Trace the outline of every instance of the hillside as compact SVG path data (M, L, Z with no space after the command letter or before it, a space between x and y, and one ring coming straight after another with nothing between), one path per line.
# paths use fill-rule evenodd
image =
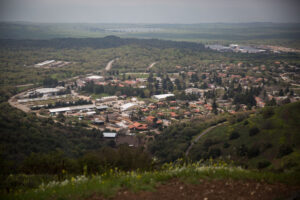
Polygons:
M266 168L270 170L300 170L300 123L300 102L297 102L279 107L267 107L244 119L240 116L230 117L228 123L218 127L208 133L191 149L190 156L191 160L209 159L210 157L215 158L220 158L226 160L232 160L238 164L251 168Z

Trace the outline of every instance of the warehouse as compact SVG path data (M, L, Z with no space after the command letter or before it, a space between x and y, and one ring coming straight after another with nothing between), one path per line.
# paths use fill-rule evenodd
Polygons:
M176 95L172 94L161 94L159 95L153 95L153 98L157 100L164 100L170 97L174 97Z
M95 105L91 104L89 105L75 106L69 107L65 107L59 108L49 109L49 111L51 114L55 114L69 111L83 110L94 109L95 107Z

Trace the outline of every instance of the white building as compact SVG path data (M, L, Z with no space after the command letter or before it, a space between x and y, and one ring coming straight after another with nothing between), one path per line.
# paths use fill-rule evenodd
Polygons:
M103 76L94 75L86 77L87 80L90 81L103 81L104 79L104 77Z
M172 94L161 94L159 95L153 95L153 98L157 100L164 100L169 97L173 97L176 95Z
M96 99L96 101L101 102L105 102L114 101L118 100L118 97L116 96L105 96L107 97L103 97L100 99Z
M104 138L116 138L117 134L118 133L110 132L104 132L103 135Z
M56 93L64 89L64 87L57 87L55 88L44 88L36 89L35 92L38 93L43 94Z
M59 108L49 109L49 111L52 115L53 114L64 112L69 111L84 110L91 109L95 108L95 105L91 104L89 105L75 106L69 107L65 107Z
M126 111L136 108L138 105L135 103L127 103L123 105L120 107L121 112L122 111Z

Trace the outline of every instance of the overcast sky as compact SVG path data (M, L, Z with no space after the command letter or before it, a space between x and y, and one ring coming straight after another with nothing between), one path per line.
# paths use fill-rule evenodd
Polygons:
M0 0L0 21L20 21L43 22L76 22L103 23L192 23L215 22L300 22L300 0Z

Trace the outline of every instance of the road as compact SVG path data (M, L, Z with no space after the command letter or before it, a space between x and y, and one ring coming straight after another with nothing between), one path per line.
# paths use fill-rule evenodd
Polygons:
M23 111L23 112L27 113L32 110L29 109L31 108L29 108L26 106L17 102L17 96L25 94L27 91L20 93L16 95L15 95L8 100L8 102L11 106Z
M157 65L157 62L155 62L151 63L148 67L147 70L151 69L156 63Z
M15 87L19 88L17 87L24 87L31 86L35 85L31 83L31 84L18 85Z
M200 138L212 130L218 126L222 125L223 124L225 123L223 122L224 123L219 123L219 124L212 126L206 129L192 141L185 154L187 157L194 144L198 142Z

